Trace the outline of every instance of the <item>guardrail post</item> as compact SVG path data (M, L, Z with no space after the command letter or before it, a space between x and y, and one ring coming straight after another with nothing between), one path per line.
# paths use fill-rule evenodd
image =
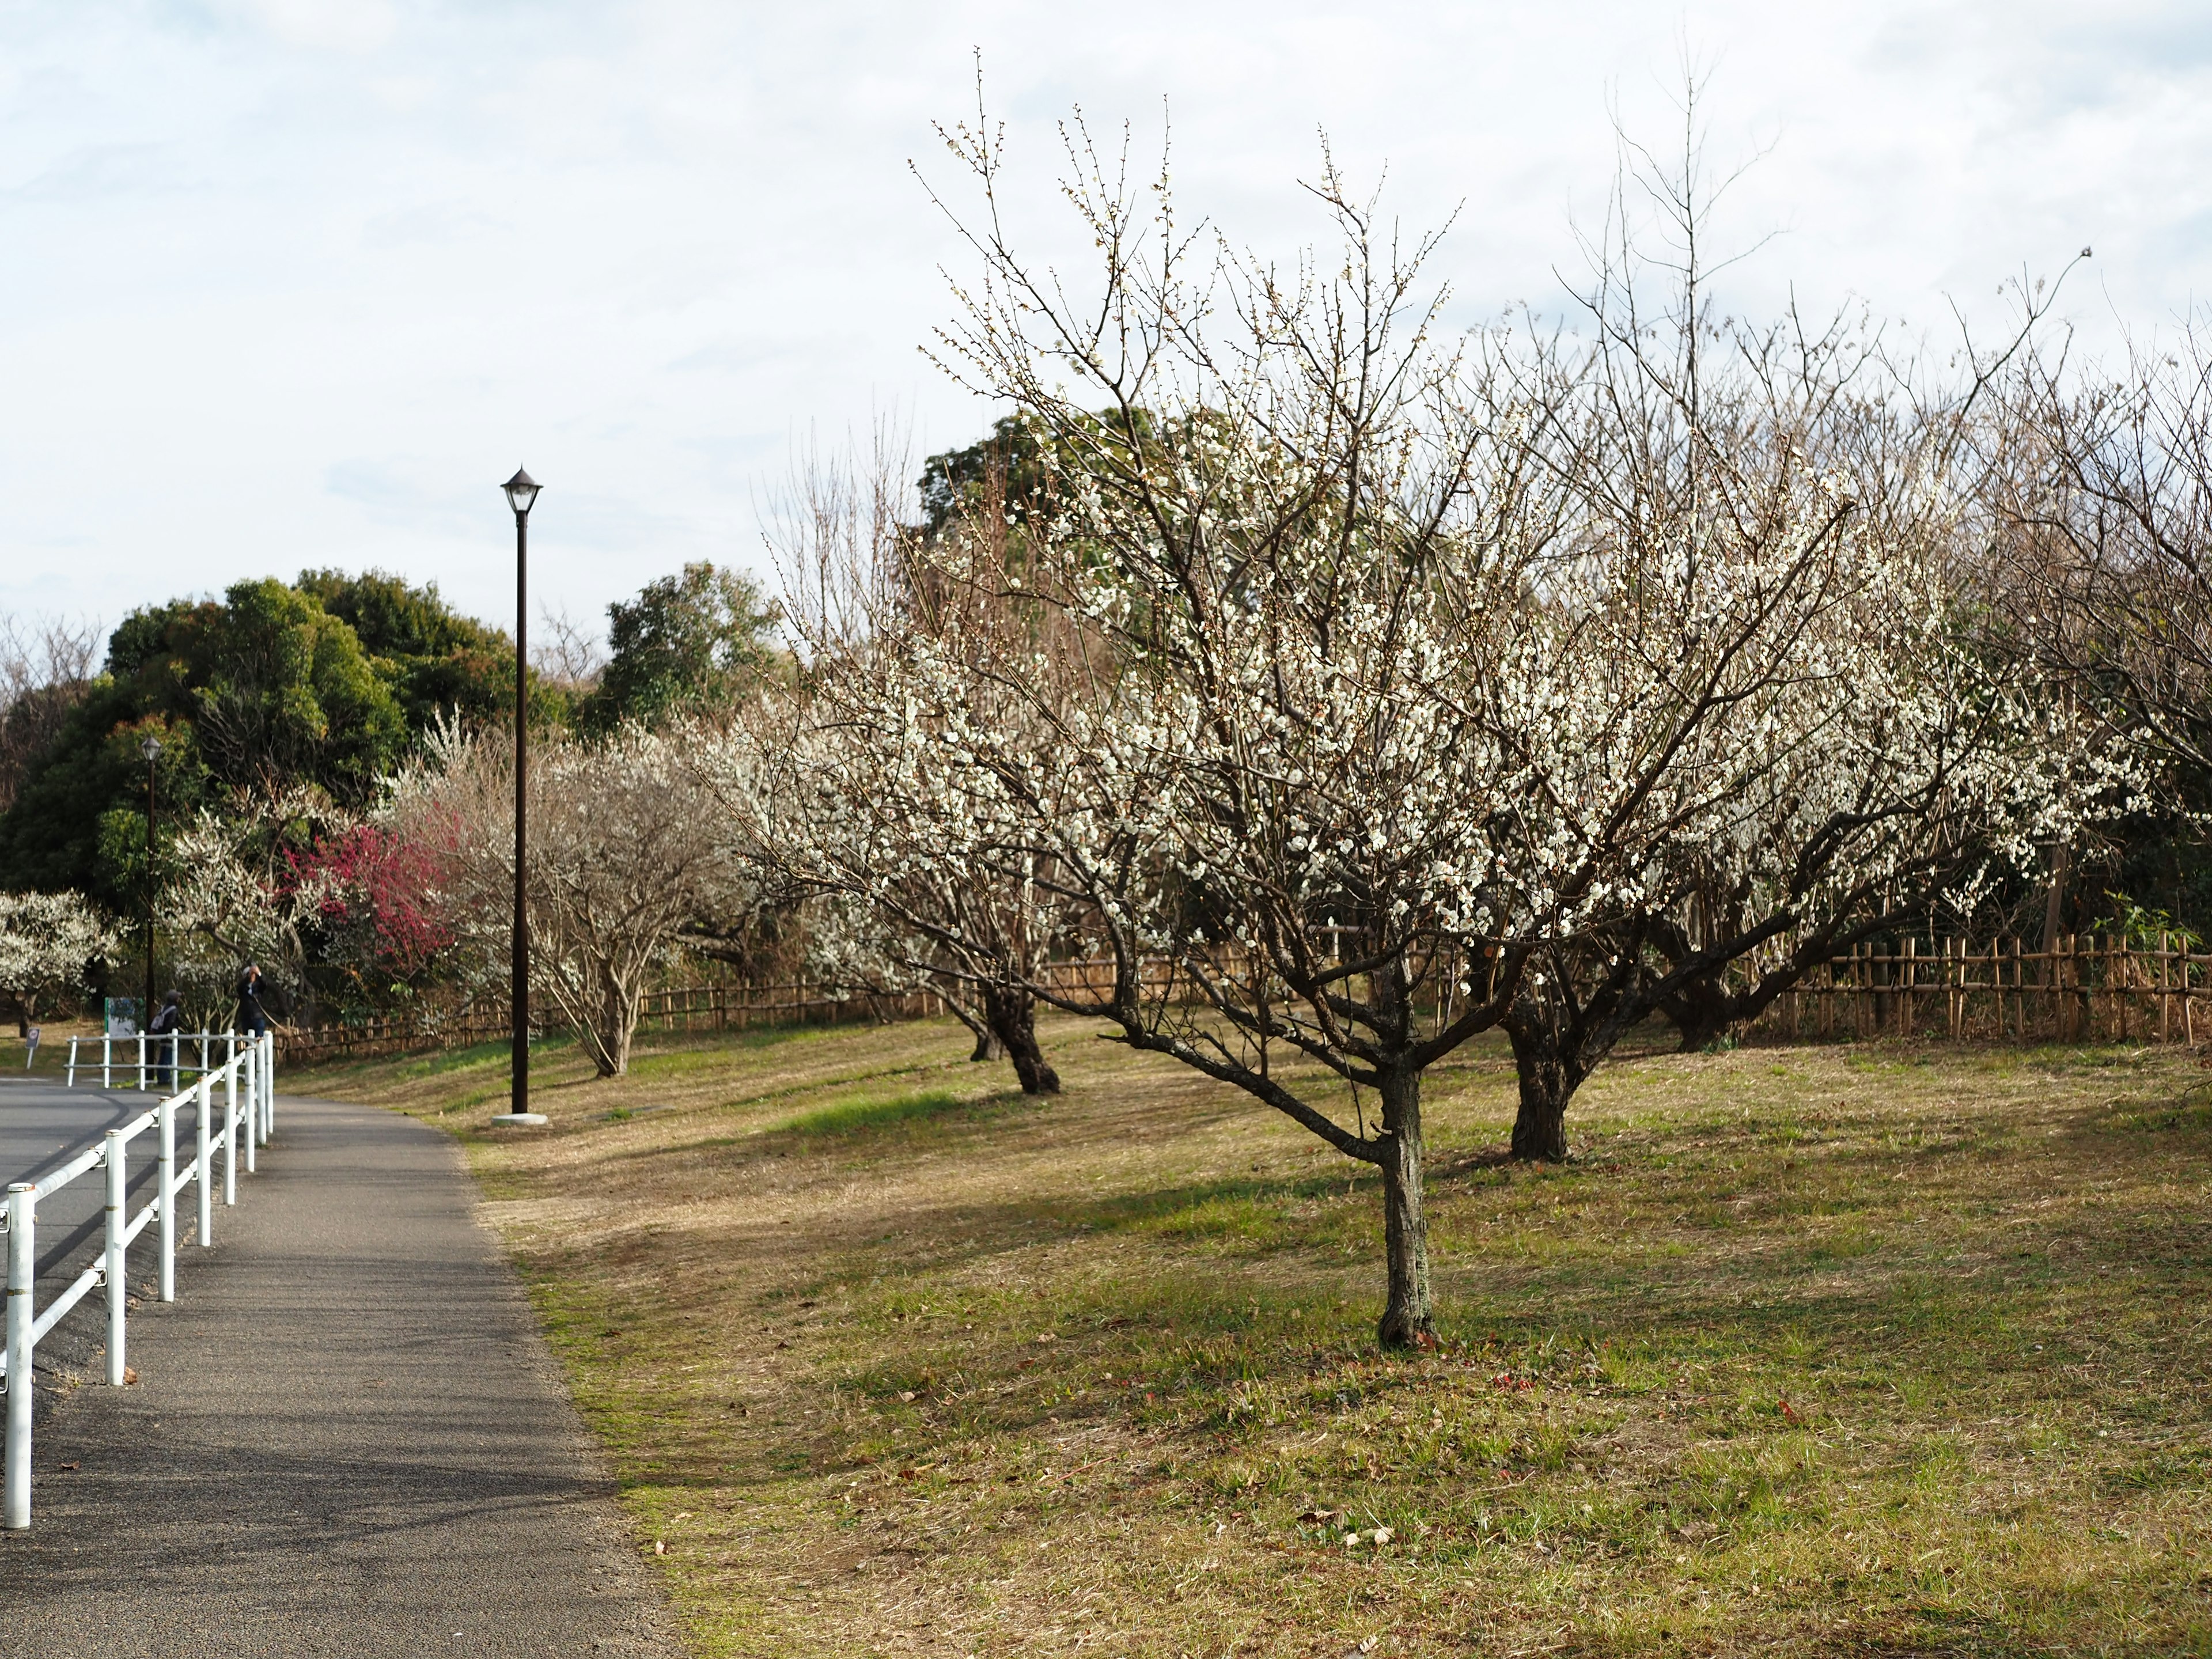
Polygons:
M106 1132L104 1157L106 1178L105 1239L105 1274L108 1316L107 1380L111 1386L122 1386L125 1382L125 1361L127 1280L125 1237L128 1218L126 1212L125 1144L117 1129Z
M239 1132L241 1116L234 1073L227 1079L224 1127L222 1139L224 1160L224 1202L227 1206L235 1206Z
M275 1099L274 1081L276 1051L273 1033L264 1033L263 1038L264 1058L262 1076L264 1105L264 1136L273 1134Z
M65 1077L65 1087L73 1089L77 1062L80 1037L73 1035L70 1039L70 1047Z
M174 1260L176 1237L174 1175L175 1150L174 1096L163 1101L158 1109L157 1223L159 1234L159 1299L170 1304L175 1301Z
M112 1035L104 1035L102 1038L101 1087L105 1090L112 1089Z
M137 1048L138 1051L137 1089L143 1091L147 1085L148 1056L146 1034L142 1031L137 1037Z
M198 1086L196 1118L198 1194L198 1244L202 1249L212 1247L212 1202L210 1132L209 1119L211 1109L211 1089L204 1078Z
M0 1522L9 1529L27 1528L31 1520L31 1416L33 1359L32 1336L34 1267L35 1189L31 1182L10 1183L8 1194L8 1258L5 1330L8 1360L4 1462L4 1500L0 1500Z
M240 1115L240 1124L246 1132L245 1149L246 1169L248 1174L255 1173L258 1166L257 1149L260 1140L261 1109L258 1089L249 1088L247 1100Z

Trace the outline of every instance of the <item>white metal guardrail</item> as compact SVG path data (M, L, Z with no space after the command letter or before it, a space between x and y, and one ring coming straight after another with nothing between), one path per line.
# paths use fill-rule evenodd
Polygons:
M189 1074L217 1074L257 1037L235 1031L199 1031L149 1035L142 1033L125 1037L72 1036L65 1070L65 1086L76 1087L80 1073L99 1073L100 1088L114 1088L118 1073L128 1079L119 1086L145 1089L173 1078L172 1087L182 1084ZM94 1043L100 1048L97 1062L89 1057Z
M254 1172L257 1150L274 1131L274 1040L265 1034L237 1039L230 1059L118 1128L37 1182L9 1184L4 1220L7 1254L4 1358L0 1360L5 1407L4 1446L0 1448L0 1527L27 1528L31 1516L32 1404L34 1354L38 1342L94 1290L105 1287L107 1318L106 1382L120 1387L125 1380L126 1249L151 1224L158 1228L160 1301L175 1301L176 1199L188 1184L198 1184L197 1243L201 1249L213 1246L214 1153L223 1153L223 1204L235 1205L241 1128L246 1170ZM39 1202L97 1168L106 1177L105 1239L100 1255L40 1311L34 1307L36 1217ZM129 1142L150 1128L158 1133L155 1198L134 1216L126 1214L126 1158ZM175 1170L175 1113L187 1101L196 1106L196 1156L183 1170ZM210 1124L216 1087L223 1095L220 1133Z

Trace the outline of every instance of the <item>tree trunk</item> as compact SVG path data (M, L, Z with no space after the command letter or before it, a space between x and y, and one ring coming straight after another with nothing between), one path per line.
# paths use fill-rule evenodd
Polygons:
M1707 981L1693 981L1685 987L1673 1006L1667 1011L1676 1025L1680 1036L1679 1053L1698 1053L1725 1034L1733 1019L1729 1000L1717 986Z
M1381 1087L1383 1125L1381 1164L1384 1194L1388 1297L1377 1329L1377 1342L1387 1350L1433 1346L1434 1339L1423 1186L1419 1073L1385 1076Z
M1508 1018L1506 1027L1515 1061L1519 1087L1518 1108L1511 1137L1510 1153L1515 1159L1556 1163L1565 1161L1568 1152L1563 1118L1576 1082L1563 1058L1555 1036L1543 1024Z
M2051 874L2047 892L2042 950L2045 960L2045 973L2051 971L2049 959L2057 949L2069 872L2070 847L2067 842L2051 842L2050 854Z
M939 994L945 1006L969 1031L975 1039L975 1046L969 1058L972 1064L992 1061L1004 1057L1004 1047L984 1018L973 1014L953 997L940 991Z
M1027 991L1008 987L992 986L985 988L985 1012L988 1029L1013 1065L1022 1091L1031 1096L1058 1092L1061 1085L1056 1073L1043 1057L1035 1038L1035 1000Z
M641 984L625 984L618 975L606 971L603 974L599 1019L578 1022L585 1028L586 1048L600 1078L626 1075L641 1000Z

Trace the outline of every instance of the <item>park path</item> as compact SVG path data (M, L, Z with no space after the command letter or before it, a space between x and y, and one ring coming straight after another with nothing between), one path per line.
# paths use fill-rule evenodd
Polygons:
M0 1653L66 1659L157 1653L251 1656L602 1655L671 1659L681 1650L519 1288L474 1211L475 1190L447 1137L401 1115L353 1104L283 1099L275 1137L233 1209L216 1208L214 1250L179 1250L178 1303L142 1305L131 1316L130 1359L143 1381L129 1389L82 1385L61 1400L37 1431L32 1529L0 1535ZM133 1249L132 1281L151 1276Z

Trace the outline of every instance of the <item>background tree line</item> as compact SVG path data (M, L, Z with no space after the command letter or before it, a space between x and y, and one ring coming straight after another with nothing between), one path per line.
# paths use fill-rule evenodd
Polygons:
M235 584L218 599L178 599L131 612L101 642L91 627L8 622L0 635L0 894L76 895L88 926L33 951L25 934L14 983L0 983L21 1023L69 983L136 993L143 970L137 931L107 919L139 917L159 896L163 977L191 980L202 1012L212 1016L244 957L270 957L279 996L325 1013L383 1012L416 1001L443 973L447 931L434 916L421 848L402 848L373 820L397 779L441 745L512 727L515 663L508 634L454 610L435 590L385 574L324 570ZM724 706L779 665L773 607L743 574L699 563L609 606L609 653L561 625L527 675L527 716L540 741L603 743L628 726L650 728ZM161 834L148 864L146 738L162 745L154 769Z

